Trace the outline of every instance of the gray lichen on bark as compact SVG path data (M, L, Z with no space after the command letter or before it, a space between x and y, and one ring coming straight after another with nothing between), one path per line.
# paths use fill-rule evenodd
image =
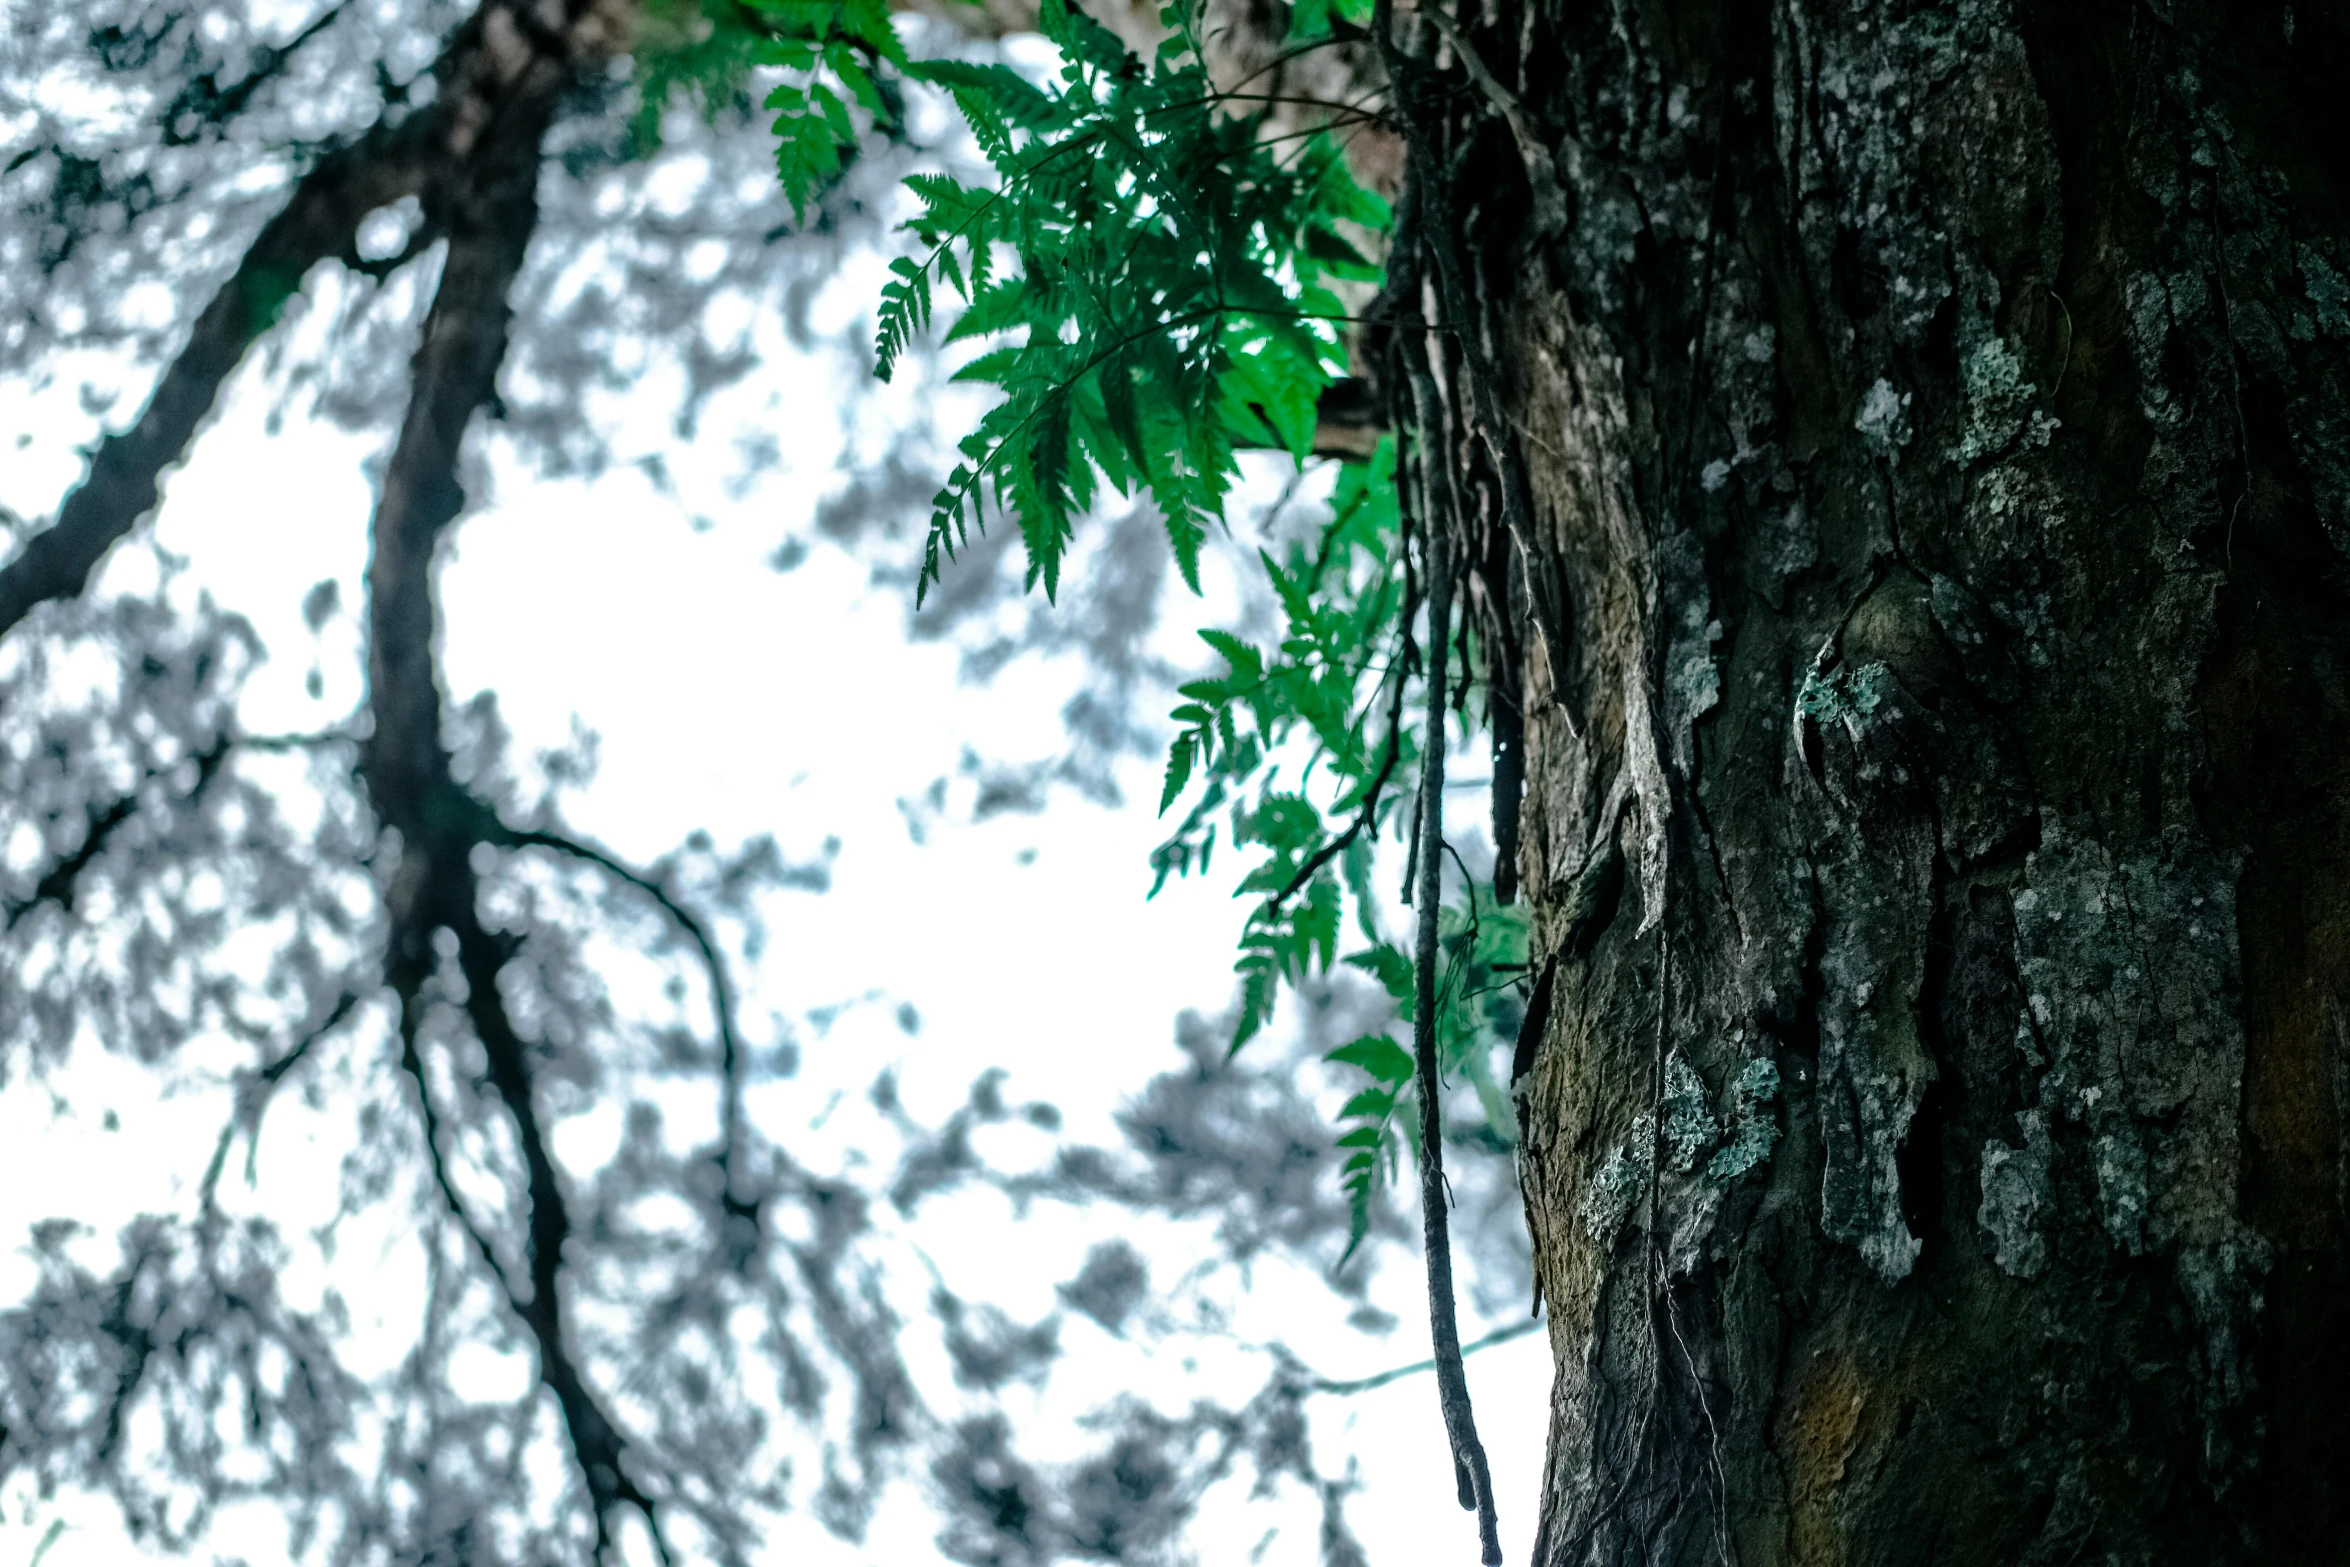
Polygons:
M2024 1138L2019 1148L1998 1137L1983 1142L1979 1180L1983 1196L1976 1215L1992 1245L1996 1265L2015 1278L2029 1279L2038 1275L2047 1264L2047 1243L2042 1227L2042 1213L2053 1206L2054 1198L2050 1183L2050 1163L2054 1154L2043 1111L2029 1109L2015 1116Z
M2220 855L2179 841L2125 858L2050 819L2014 899L2018 970L2024 983L2038 1105L2053 1118L2082 1126L2091 1138L2101 1218L2114 1244L2127 1254L2222 1243L2235 1229L2243 1048L2235 928L2235 866Z
M1817 786L1796 792L1813 807L1813 878L1821 906L1818 1112L1822 1145L1821 1224L1825 1233L1852 1246L1888 1282L1907 1276L1922 1244L1908 1228L1901 1208L1900 1148L1937 1068L1917 1029L1917 1007L1924 985L1935 854L1932 826L1919 804L1906 733L1921 719L1885 663L1871 659L1845 680L1808 678L1797 705L1798 746L1816 758Z
M1558 138L1569 225L1485 271L1547 548L1578 614L1565 699L1529 669L1523 879L1560 966L1549 1024L1527 1075L1523 1179L1558 1371L1539 1561L2319 1561L2340 1503L2317 1387L2341 1387L2343 1001L2330 988L2350 923L2340 804L2345 554L2350 554L2350 278L2342 160L2312 137L2316 69L2212 9L1951 2L1833 8L1791 2L1661 12L1542 5L1518 48L1515 90ZM1576 888L1603 840L1626 859L1625 910L1593 938ZM1774 1114L1737 1108L1751 1066L1777 1074ZM2288 1477L2316 1511L2264 1511ZM2334 1380L2280 1385L2284 1356ZM2280 745L2305 777L2263 776Z

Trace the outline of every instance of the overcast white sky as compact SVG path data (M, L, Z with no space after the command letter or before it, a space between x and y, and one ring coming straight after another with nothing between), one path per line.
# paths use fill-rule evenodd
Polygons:
M788 574L767 563L836 479L844 417L887 418L840 383L836 361L804 361L771 331L763 369L725 396L690 449L669 436L665 387L613 410L622 455L662 450L679 487L668 496L625 465L594 482L548 482L499 462L487 502L462 522L442 580L451 696L495 689L520 758L569 739L575 721L600 734L600 773L567 807L574 826L642 862L704 827L722 847L768 832L797 860L838 839L831 892L774 901L771 945L748 985L754 1007L795 1020L803 1068L753 1100L763 1130L818 1166L855 1160L861 1095L881 1068L897 1065L910 1111L935 1123L988 1065L1009 1068L1008 1096L1059 1104L1072 1137L1112 1143L1111 1112L1150 1075L1176 1065L1176 1013L1225 1005L1240 908L1229 896L1234 860L1147 903L1157 770L1131 761L1120 809L1061 794L1047 813L971 823L966 792L917 844L899 805L956 771L967 746L995 757L1054 753L1074 670L1041 659L1012 667L986 689L962 683L954 647L908 641L900 589L872 587L867 563L820 545ZM152 540L189 561L183 584L251 618L271 656L251 688L244 720L253 732L315 729L350 712L359 695L356 622L371 494L366 465L384 442L295 416L268 433L269 387L249 368L149 532L108 564L102 592L152 580ZM225 1092L160 1101L135 1065L92 1057L73 1067L68 1113L22 1083L0 1097L0 1298L13 1298L31 1276L18 1253L29 1221L67 1210L96 1226L96 1245L133 1212L188 1208L227 1103ZM1474 1526L1454 1505L1433 1387L1424 1375L1364 1396L1317 1399L1315 1440L1325 1468L1352 1451L1367 1485L1349 1512L1378 1567L1474 1560ZM1122 1217L1038 1208L1024 1221L997 1197L977 1193L928 1206L890 1242L925 1255L957 1292L1029 1320L1056 1308L1051 1289L1115 1223L1150 1254L1160 1283L1214 1250L1198 1236L1140 1234ZM1355 1331L1319 1286L1277 1266L1221 1282L1239 1340L1288 1338L1327 1376L1358 1376L1424 1357L1427 1342L1417 1258L1398 1258L1374 1296L1402 1325L1382 1338ZM1512 1560L1529 1553L1550 1371L1539 1334L1473 1358L1469 1369ZM30 519L52 514L96 425L74 400L71 373L45 390L0 386L0 500ZM1081 1321L1063 1333L1071 1358L1055 1375L1081 1392L1012 1411L1041 1457L1055 1456L1045 1430L1101 1395L1105 1376L1174 1406L1194 1379L1229 1393L1262 1364L1145 1365ZM27 1562L53 1522L64 1520L44 1567L97 1567L143 1559L101 1503L0 1492L0 1567ZM332 1182L339 1122L285 1103L270 1111L250 1202L284 1214ZM1201 1561L1313 1562L1313 1515L1287 1504L1218 1506L1194 1534ZM823 1564L933 1560L932 1523L920 1508L893 1508L862 1547L816 1529L770 1542L773 1559ZM742 494L729 494L731 430L776 432L785 464ZM336 579L344 611L314 639L298 613L306 591ZM273 1528L232 1524L233 1546L257 1564L280 1559ZM862 274L843 278L827 308L857 310L872 290ZM484 1395L528 1378L527 1366L483 1364ZM322 274L300 333L326 332ZM145 393L137 381L103 419L119 427ZM1169 627L1170 650L1191 661L1189 626ZM1003 1128L1002 1157L1018 1158L1025 1129ZM851 1002L821 1034L807 1013ZM366 1268L366 1248L346 1245L339 1268Z

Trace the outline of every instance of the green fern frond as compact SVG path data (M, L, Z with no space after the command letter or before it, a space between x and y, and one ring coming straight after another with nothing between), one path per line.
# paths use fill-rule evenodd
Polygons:
M1343 370L1341 288L1378 276L1359 239L1387 223L1385 205L1354 182L1329 136L1276 147L1206 76L1185 6L1167 8L1173 36L1147 64L1068 0L1041 0L1038 26L1060 54L1052 75L1034 78L999 64L905 60L881 0L757 0L783 33L766 62L782 70L777 167L796 203L836 176L863 118L880 113L883 69L944 94L959 111L992 175L968 182L932 172L907 180L915 252L892 263L877 313L874 365L885 380L936 323L944 343L974 345L954 379L992 389L997 399L958 442L960 458L935 497L921 550L917 603L979 528L1008 522L1020 530L1030 586L1056 596L1080 527L1108 495L1146 496L1160 513L1179 574L1196 592L1209 531L1223 527L1244 447L1274 446L1309 462L1322 394ZM1248 906L1237 955L1236 1051L1271 1024L1281 988L1348 963L1380 980L1403 1011L1436 1008L1443 1064L1487 1093L1507 920L1450 913L1440 994L1420 998L1401 950L1382 940L1371 889L1372 842L1395 825L1421 750L1403 708L1416 677L1392 442L1367 462L1343 465L1319 533L1260 556L1280 608L1280 635L1264 643L1207 633L1225 669L1184 685L1161 783L1160 813L1181 818L1151 857L1155 885L1208 869L1220 838L1254 856L1239 884ZM1342 1173L1357 1242L1409 1136L1410 1054L1381 1034L1333 1052L1332 1065L1364 1074L1345 1100ZM1300 0L1299 33L1367 15L1369 0ZM1341 957L1350 923L1367 945Z
M962 299L945 341L1010 340L963 369L960 378L996 386L1004 398L966 445L972 476L943 490L924 562L951 558L944 534L965 525L972 486L990 484L1021 529L1032 582L1054 592L1068 542L1098 489L1151 496L1162 512L1181 575L1197 588L1199 551L1237 475L1236 439L1262 445L1269 427L1300 458L1310 446L1315 402L1343 361L1320 279L1362 259L1330 237L1371 199L1352 187L1333 151L1285 160L1260 143L1253 123L1217 112L1217 96L1194 55L1177 50L1146 67L1109 30L1061 0L1045 0L1038 25L1062 56L1057 76L1039 83L999 65L924 61L909 72L950 94L999 180L986 190L932 174L910 184L921 210L906 226L927 248L912 266ZM901 273L885 290L876 368L890 371L929 313L913 279ZM1018 259L1011 274L997 273L999 246Z

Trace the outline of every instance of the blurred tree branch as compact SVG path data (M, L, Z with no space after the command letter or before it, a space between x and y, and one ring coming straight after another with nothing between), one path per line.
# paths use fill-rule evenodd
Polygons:
M480 79L481 91L458 95L445 124L452 180L430 188L431 209L448 234L448 253L413 367L409 404L373 519L368 612L370 733L361 750L360 778L380 823L398 834L397 862L387 900L390 923L385 976L399 1004L403 1054L421 1098L428 1092L419 1049L440 961L435 939L444 929L454 936L465 1015L488 1061L488 1079L512 1124L524 1166L526 1295L507 1284L507 1301L534 1338L541 1381L557 1400L595 1514L598 1557L609 1547L611 1515L626 1507L643 1515L664 1562L670 1559L655 1500L627 1469L626 1439L574 1361L564 1323L561 1272L572 1219L535 1102L530 1046L508 1013L498 980L516 944L481 920L472 850L499 837L495 814L454 780L443 735L433 575L437 546L466 502L457 469L472 416L492 402L508 339L511 294L535 228L541 149L561 92L607 40L595 10L572 0L559 32L517 7L487 6L472 29L480 52L450 55L463 80ZM474 1235L495 1270L498 1261L478 1232Z
M473 183L478 162L507 155L521 125L537 123L541 131L527 137L533 169L546 116L584 69L625 45L625 14L610 5L566 0L561 28L550 28L524 0L488 0L454 36L431 73L439 89L429 106L398 119L388 112L357 140L324 155L297 181L284 207L263 228L202 313L134 425L101 441L84 481L69 494L52 525L33 535L0 571L0 637L41 603L79 595L99 562L156 504L162 471L181 459L229 377L318 263L334 259L355 270L372 270L357 253L357 228L369 214L406 196L422 202L427 232L441 231L450 194Z

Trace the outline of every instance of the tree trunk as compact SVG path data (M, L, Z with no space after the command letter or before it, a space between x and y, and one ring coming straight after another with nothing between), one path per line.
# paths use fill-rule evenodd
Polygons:
M2338 1563L2350 1393L2343 1117L2350 1034L2350 372L2350 146L2333 111L2350 59L2339 14L2186 0L1499 7L1490 0L1420 46L1455 85L1439 140L1478 319L1447 323L1483 344L1534 510L1532 591L1515 594L1527 728L1520 874L1557 969L1524 1077L1524 1188L1557 1367L1537 1563ZM1560 650L1528 608L1552 583Z

